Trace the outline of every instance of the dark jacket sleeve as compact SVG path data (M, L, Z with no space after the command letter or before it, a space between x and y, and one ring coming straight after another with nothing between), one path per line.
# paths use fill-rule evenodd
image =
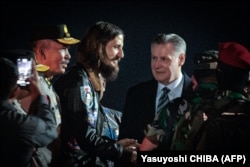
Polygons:
M3 110L1 107L1 127L3 124L3 127L7 127L9 131L13 131L16 132L15 135L21 142L32 147L37 146L45 146L54 140L57 136L55 118L50 110L48 105L45 101L45 100L43 96L39 96L32 104L37 111L34 115L24 114L18 113L15 108L8 103L5 103L4 108ZM7 131L6 134L8 134Z
M39 96L31 105L30 110L34 110L34 116L36 116L41 119L38 122L38 123L36 131L37 135L36 137L37 145L40 146L45 146L52 142L52 141L58 137L56 120L54 115L51 110L47 102L46 101L45 96Z
M153 120L155 113L155 100L157 88L157 84L156 80L151 80L137 84L129 89L127 92L124 109L123 108L123 113L120 128L119 135L119 139L126 138L132 138L138 140L139 143L141 143L145 135L144 136L144 131L147 127L147 124L151 124Z

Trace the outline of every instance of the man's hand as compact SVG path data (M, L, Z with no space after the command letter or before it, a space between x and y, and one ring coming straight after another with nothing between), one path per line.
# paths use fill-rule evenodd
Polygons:
M140 146L140 144L136 141L138 140L126 138L124 139L122 139L116 142L118 144L122 145L124 148L132 150L138 150Z

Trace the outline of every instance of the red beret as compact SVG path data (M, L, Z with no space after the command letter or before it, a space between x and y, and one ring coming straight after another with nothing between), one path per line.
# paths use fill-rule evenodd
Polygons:
M218 48L219 53L218 57L219 61L220 61L226 64L237 68L246 69L250 69L250 53L248 49L241 45L237 43L233 42L226 42L224 43L219 43L219 50Z

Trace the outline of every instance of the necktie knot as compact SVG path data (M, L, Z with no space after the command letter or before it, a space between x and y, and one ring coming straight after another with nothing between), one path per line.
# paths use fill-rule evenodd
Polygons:
M162 87L163 94L168 94L170 91L171 90L166 87L164 87L163 89Z

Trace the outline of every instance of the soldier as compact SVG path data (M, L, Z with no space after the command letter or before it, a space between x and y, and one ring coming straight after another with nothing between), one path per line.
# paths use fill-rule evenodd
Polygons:
M218 59L218 51L216 50L209 50L202 53L197 54L193 59L193 61L195 65L193 73L193 77L197 82L198 84L193 93L192 98L192 104L195 109L194 113L192 114L196 114L195 110L196 112L197 111L200 103L205 101L208 99L213 99L218 89L218 85L216 77L216 71Z
M189 102L189 111L185 113L182 117L180 117L176 125L171 150L195 150L197 147L203 133L205 125L204 122L207 118L206 114L200 110L201 104L208 100L213 99L217 91L218 87L215 73L217 65L218 57L218 50L208 50L203 52L199 53L193 58L194 68L193 74L192 78L197 82L197 86L195 87Z
M203 147L198 148L204 150L250 150L250 145L249 141L250 131L249 132L250 124L250 119L249 115L250 111L250 102L248 98L247 94L244 89L249 77L250 63L250 54L248 50L243 46L237 43L233 42L226 42L224 43L220 43L219 46L218 65L216 71L216 76L218 83L219 88L216 97L205 104L203 104L202 111L208 114L208 120L205 132L203 136L205 138L201 142Z

